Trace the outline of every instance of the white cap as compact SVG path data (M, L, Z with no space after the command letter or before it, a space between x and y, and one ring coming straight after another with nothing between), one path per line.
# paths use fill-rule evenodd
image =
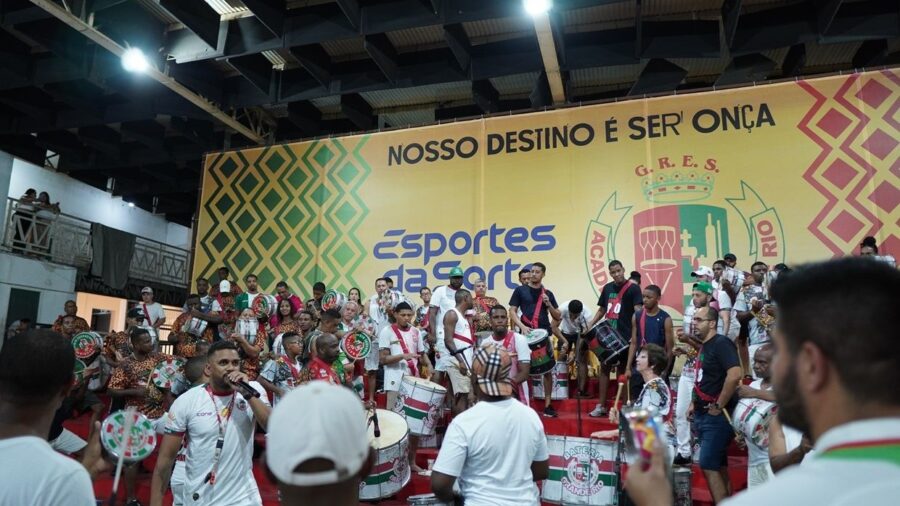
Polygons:
M149 286L142 288L141 293L141 294L146 293L154 294L153 293L153 289L150 287Z
M345 481L358 473L370 454L370 445L368 437L366 413L358 396L348 388L321 381L313 381L292 391L280 400L270 415L267 428L268 440L266 454L266 464L281 484L306 487L333 484ZM333 462L335 469L314 473L305 473L294 471L298 465L311 459L324 459Z
M696 270L691 273L691 276L695 277L704 276L708 276L711 280L714 276L713 270L706 266L699 266Z
M221 280L219 284L219 289L221 293L230 293L231 289L231 285L229 281L227 280Z

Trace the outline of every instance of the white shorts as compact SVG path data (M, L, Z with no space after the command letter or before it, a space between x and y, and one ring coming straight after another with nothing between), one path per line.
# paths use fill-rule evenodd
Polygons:
M458 366L454 365L449 366L446 371L449 377L454 395L463 394L469 394L472 390L470 377L462 374Z
M87 446L87 442L82 439L78 436L67 429L63 429L59 436L53 440L49 442L51 446L55 451L66 454L72 454L81 450Z
M369 353L366 357L364 363L366 371L377 371L380 365L380 350L376 346L372 346Z

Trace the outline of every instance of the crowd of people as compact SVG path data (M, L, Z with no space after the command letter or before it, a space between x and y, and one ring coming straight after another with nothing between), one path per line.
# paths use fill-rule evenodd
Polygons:
M59 202L52 202L48 192L43 191L39 193L34 188L29 188L19 199L14 210L12 222L13 232L13 240L11 246L14 251L19 251L29 255L49 254L51 246L51 239L48 232L51 223L60 213Z
M634 395L634 405L652 410L663 422L650 460L629 467L626 490L636 504L672 504L671 468L698 462L716 504L736 494L728 473L728 450L736 438L748 448L748 491L730 500L735 504L847 504L862 497L880 505L898 486L900 455L900 358L893 341L900 273L883 262L854 258L790 268L754 262L745 273L731 254L691 272L695 280L680 326L659 304L663 291L656 285L641 286L640 276L615 259L607 265L611 281L603 287L593 312L587 302L573 298L560 304L547 283L548 267L537 261L519 273L520 284L505 305L489 295L483 279L466 288L461 267L451 269L447 284L418 291L419 302L395 289L390 278L378 278L368 298L356 287L344 294L317 283L306 301L281 280L274 295L261 293L255 274L243 276L243 288L223 266L213 282L201 277L168 335L175 354L159 353L159 328L166 320L149 287L142 291L142 302L128 312L124 331L110 333L73 385L72 337L90 329L71 300L51 331L26 331L0 349L0 453L43 460L49 482L21 479L0 493L1 504L58 504L49 499L63 493L67 504L94 504L88 476L69 460L49 454L49 448L81 458L90 472L99 467L93 445L62 429L62 420L90 409L93 429L107 409L94 392L104 388L112 398L111 411L133 406L162 435L151 491L151 505L159 505L170 488L177 504L249 505L262 503L252 470L255 428L268 431L266 462L284 504L358 504L359 485L374 467L365 413L376 408L383 391L390 410L406 377L427 379L446 388L453 414L432 470L421 469L414 460L419 438L410 436L408 462L413 471L429 472L436 499L473 505L540 504L538 482L548 477L548 446L540 417L558 417L551 397L553 368L546 369L547 357L576 364L576 396L591 398L587 384L589 354L600 362L597 404L584 414L625 426L621 403L609 401L610 374ZM149 379L160 362L183 361L183 379L164 389ZM531 408L530 378L541 376L546 394L540 411ZM136 464L124 470L128 505L136 504ZM4 458L0 471L17 477L23 473L15 459ZM619 429L592 433L594 438L618 440Z

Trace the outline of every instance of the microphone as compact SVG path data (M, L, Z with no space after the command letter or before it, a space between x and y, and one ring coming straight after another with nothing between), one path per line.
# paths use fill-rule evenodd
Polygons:
M238 386L241 390L241 392L245 397L249 396L257 398L260 398L260 393L248 383L241 380L236 381L231 382L234 386Z
M381 434L377 414L377 410L376 408L373 412L372 421L374 425L373 432L374 437L378 438Z

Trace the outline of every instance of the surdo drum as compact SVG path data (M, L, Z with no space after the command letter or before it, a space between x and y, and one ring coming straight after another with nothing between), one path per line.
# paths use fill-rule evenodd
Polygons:
M411 434L419 436L429 436L433 435L441 413L447 390L440 385L427 380L408 375L405 375L401 383L396 404L392 407L393 411L404 417L408 425Z
M368 432L369 441L376 454L374 465L370 473L359 485L359 499L364 501L386 498L396 494L409 483L411 475L408 459L408 445L409 429L405 419L396 413L387 410L377 409L380 432L380 437L374 437L374 425L369 423Z
M549 338L549 334L546 330L540 329L534 329L526 336L529 348L532 350L531 355L531 359L530 376L540 376L550 371L554 368L556 361L548 347Z

